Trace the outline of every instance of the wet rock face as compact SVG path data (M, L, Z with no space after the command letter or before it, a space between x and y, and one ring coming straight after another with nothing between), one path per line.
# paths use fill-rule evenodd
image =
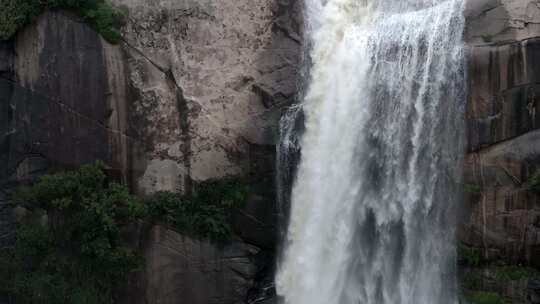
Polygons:
M540 168L540 122L537 112L539 108L540 46L540 3L530 0L470 0L468 4L468 23L466 38L469 48L469 97L467 107L467 154L465 162L465 206L460 229L460 239L469 245L485 249L485 253L489 258L520 262L537 263L537 258L540 253L540 198L530 191L527 184L531 175Z
M540 131L536 130L521 136L515 139L497 144L467 156L466 162L465 181L466 185L478 185L478 191L470 191L466 193L466 212L468 216L462 227L462 240L468 244L487 249L485 253L492 259L504 259L510 262L529 262L538 267L538 259L540 239L540 226L538 225L540 217L540 202L538 196L528 190L527 179L538 167L540 160Z
M537 129L540 125L540 115L537 115L537 109L540 105L540 50L540 39L536 38L493 46L480 46L471 48L471 61L469 78L471 78L471 99L476 101L469 104L467 117L469 121L469 150L477 150L496 143L517 137L527 132Z

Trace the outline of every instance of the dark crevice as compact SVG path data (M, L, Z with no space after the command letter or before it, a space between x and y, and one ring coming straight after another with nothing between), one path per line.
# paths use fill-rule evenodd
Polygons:
M141 50L134 46L129 43L126 39L122 38L121 37L122 42L126 44L125 45L132 49L141 56L154 66L156 68L167 76L167 74L170 70L158 64L141 51ZM173 76L173 81L175 82L174 78Z
M278 23L274 23L274 30L281 32L286 37L290 39L300 45L302 44L301 40L300 39L297 35L292 34L287 28L283 26Z

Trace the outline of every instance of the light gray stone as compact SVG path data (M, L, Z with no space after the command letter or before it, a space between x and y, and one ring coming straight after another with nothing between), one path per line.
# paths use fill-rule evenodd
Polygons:
M467 0L466 7L467 25L466 38L470 44L477 45L486 45L516 41L520 41L539 36L540 30L540 3L535 0Z
M232 1L150 1L114 0L115 4L126 9L129 15L128 22L123 31L129 58L130 84L136 92L133 102L134 117L138 117L136 128L146 147L139 162L152 167L156 159L177 162L177 176L183 176L183 188L190 179L198 181L227 176L246 174L249 169L247 161L251 144L274 144L273 136L281 107L290 103L296 95L296 78L300 51L298 22L293 21L293 13L298 4L293 1L246 0ZM148 184L146 172L138 182L143 193L171 187L159 183Z

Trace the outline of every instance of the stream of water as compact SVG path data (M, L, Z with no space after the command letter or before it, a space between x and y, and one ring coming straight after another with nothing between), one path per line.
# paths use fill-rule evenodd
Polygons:
M310 27L312 64L306 93L301 106L304 116L304 131L299 143L301 152L290 196L290 213L276 280L277 292L284 304L457 304L455 269L455 209L459 196L460 159L463 151L464 109L465 100L463 32L464 24L464 0L306 0L307 23Z

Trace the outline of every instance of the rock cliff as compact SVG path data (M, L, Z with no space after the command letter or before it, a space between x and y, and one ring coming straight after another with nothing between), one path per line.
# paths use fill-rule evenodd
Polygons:
M133 242L144 250L148 262L145 271L134 279L125 297L127 303L177 303L179 298L188 303L245 303L250 294L257 294L252 286L272 268L276 234L276 217L273 174L277 123L283 108L295 99L300 54L301 18L300 1L277 0L205 1L192 0L170 1L114 0L112 4L127 13L126 23L122 30L123 42L112 46L74 14L63 11L48 11L18 33L14 39L0 44L0 155L1 169L0 215L1 243L13 240L12 210L6 205L5 195L15 187L52 168L70 168L99 159L106 162L111 175L130 184L135 192L144 195L163 190L189 192L193 182L239 175L248 180L251 191L246 207L234 214L235 241L224 246L189 239L163 227L154 227L147 233L141 231Z

